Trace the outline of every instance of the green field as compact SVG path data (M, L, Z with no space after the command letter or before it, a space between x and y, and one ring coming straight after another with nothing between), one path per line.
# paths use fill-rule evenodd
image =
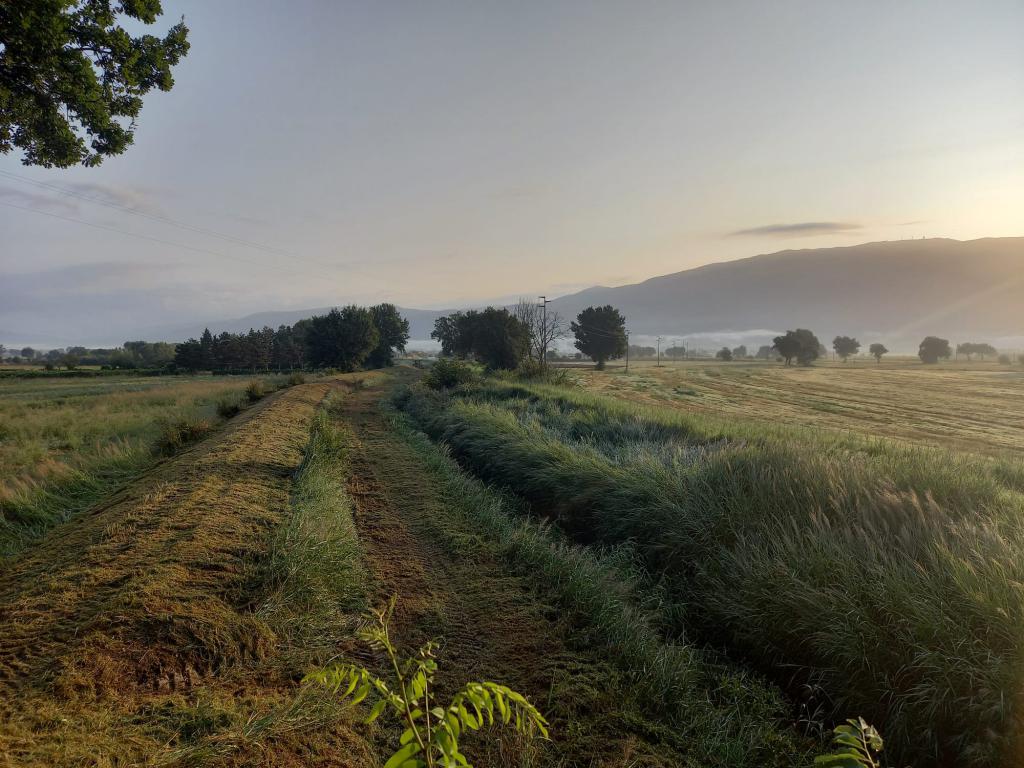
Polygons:
M992 454L1024 449L1024 367L987 362L923 365L916 358L882 362L819 363L810 367L786 367L777 363L691 361L658 365L648 360L631 364L628 375L621 366L603 372L572 368L572 373L586 389L641 404L650 404L697 413L712 413L761 422L804 426Z
M0 555L15 550L25 537L34 538L56 521L72 515L120 483L138 473L155 461L153 447L168 425L183 422L218 422L217 403L242 401L249 380L237 377L142 377L128 375L91 378L0 378Z
M991 365L929 367L901 362L881 366L825 364L807 370L747 363L568 371L560 384L493 376L448 390L432 390L412 367L326 378L271 393L225 419L217 402L243 402L247 379L185 378L0 382L7 552L0 580L0 751L20 766L77 766L102 753L111 765L376 765L397 749L397 733L377 724L368 727L330 695L299 683L304 674L335 657L380 666L353 637L362 610L398 596L393 629L404 652L439 638L438 696L473 678L505 682L535 701L551 723L551 741L524 741L497 730L466 736L466 749L478 765L518 768L606 765L705 768L810 766L836 722L862 715L881 729L890 765L1013 766L1021 744L1019 685L1024 653L1024 464L1016 453L1017 370ZM155 452L170 422L210 420L199 442L172 453Z

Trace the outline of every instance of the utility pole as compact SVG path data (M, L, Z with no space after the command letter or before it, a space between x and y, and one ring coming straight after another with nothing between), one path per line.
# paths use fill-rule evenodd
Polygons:
M626 334L627 346L625 358L625 373L628 374L629 368L629 332L627 328L625 332Z
M548 330L546 322L546 307L549 302L545 295L537 297L541 300L542 311L541 342L541 367L545 369L547 365L546 354L547 336Z
M660 356L661 354L660 349L662 340L662 336L657 336L657 367L661 367Z

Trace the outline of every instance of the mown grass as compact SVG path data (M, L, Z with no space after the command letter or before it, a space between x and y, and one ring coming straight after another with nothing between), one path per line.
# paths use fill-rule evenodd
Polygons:
M492 383L447 395L421 391L408 393L397 401L415 423L485 481L513 491L577 540L600 547L630 543L667 594L662 614L674 633L694 636L739 654L797 690L799 684L822 691L825 697L809 704L835 716L861 714L882 728L895 758L981 766L1010 764L1020 744L1016 711L1024 659L1024 466L1017 460L988 460L936 449L913 449L890 443L631 405L561 388Z
M171 377L145 378L124 376L89 380L0 380L0 558L13 554L39 538L46 530L91 505L112 490L151 466L157 456L168 456L205 436L219 421L241 410L247 382L230 377ZM271 377L264 386L267 392L283 383L283 377Z
M786 367L775 362L740 361L731 363L709 361L665 362L660 368L647 360L631 365L628 375L620 368L602 372L579 368L570 370L572 378L591 391L630 401L709 414L722 414L763 423L786 423L838 432L848 431L871 437L884 436L912 443L954 448L996 456L1006 455L1024 448L1024 368L1001 365L992 361L925 365L915 358L887 360L878 366L873 360L852 360L846 364L820 361L811 367Z
M519 500L491 489L465 472L400 413L392 414L391 422L401 438L419 454L428 472L426 479L439 489L446 502L442 516L436 520L435 532L446 540L453 558L474 558L483 552L501 559L514 574L528 578L571 626L575 647L610 661L622 676L620 690L628 691L628 700L617 702L623 714L635 708L668 727L658 736L694 766L785 766L809 764L817 742L798 733L784 698L776 687L684 639L665 641L666 596L651 580L630 546L596 549L576 545L548 525L524 517L528 512ZM550 707L566 706L565 702L548 703Z

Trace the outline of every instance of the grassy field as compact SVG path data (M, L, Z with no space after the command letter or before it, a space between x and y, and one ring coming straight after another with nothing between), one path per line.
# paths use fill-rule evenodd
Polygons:
M174 424L214 425L219 421L218 406L244 403L248 379L233 377L161 377L112 376L93 379L0 379L0 556L15 551L27 541L38 537L46 528L80 510L154 462L154 446ZM265 386L270 390L284 379L269 376Z
M662 612L667 630L721 647L776 677L804 707L825 718L862 714L884 729L895 757L930 763L986 766L1006 764L1020 747L1016 707L1024 650L1019 631L1024 613L1024 464L1017 457L1002 459L863 436L860 430L834 431L781 425L778 421L628 402L562 387L492 382L448 395L415 390L399 401L414 422L482 480L517 495L576 541L593 546L632 546L667 593Z
M1024 661L1024 463L988 433L971 433L971 418L952 418L958 447L944 446L901 386L888 384L909 410L893 407L885 418L897 440L877 437L868 421L838 416L872 391L871 376L955 379L934 393L989 380L993 411L1010 414L1014 372L995 367L917 369L906 363L876 370L824 365L810 372L744 364L572 373L576 386L494 379L443 393L427 389L412 368L332 377L246 398L247 380L184 379L5 382L4 423L21 422L15 470L3 469L22 504L69 500L67 477L105 477L76 499L83 514L52 516L5 560L0 583L0 766L375 766L396 749L398 733L379 721L367 727L326 691L301 685L303 674L336 657L381 669L382 659L355 641L360 612L397 594L393 631L404 651L440 638L438 694L446 697L465 679L490 679L511 685L537 704L552 723L552 741L530 742L497 730L466 737L465 749L479 764L500 768L809 766L835 721L862 714L884 731L890 765L1012 766L1021 752L1020 685ZM157 455L167 423L215 420L202 439ZM828 398L830 376L839 378L831 411L809 407ZM702 397L675 393L685 375ZM748 412L752 379L764 398ZM57 432L75 451L43 438Z
M999 455L1024 448L1024 365L1005 366L994 362L950 363L927 366L916 360L900 359L878 365L873 362L820 363L808 368L761 362L722 363L703 361L655 364L649 361L631 365L627 375L621 366L601 372L574 367L572 373L586 389L637 403L675 408L690 412L727 415L746 420L807 426Z

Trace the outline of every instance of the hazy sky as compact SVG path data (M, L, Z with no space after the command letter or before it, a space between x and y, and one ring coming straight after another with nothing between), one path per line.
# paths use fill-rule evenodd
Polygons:
M161 31L184 14L192 45L171 92L148 95L132 149L97 169L53 170L23 168L16 153L0 157L0 341L28 339L30 329L71 327L98 340L174 320L226 318L260 310L388 300L408 306L445 306L506 296L566 293L593 284L622 284L711 262L778 250L927 235L960 238L1024 235L1024 1L830 2L318 2L165 0ZM28 178L188 224L187 231L25 182ZM254 242L259 248L196 232L195 227ZM174 244L129 237L123 230Z

